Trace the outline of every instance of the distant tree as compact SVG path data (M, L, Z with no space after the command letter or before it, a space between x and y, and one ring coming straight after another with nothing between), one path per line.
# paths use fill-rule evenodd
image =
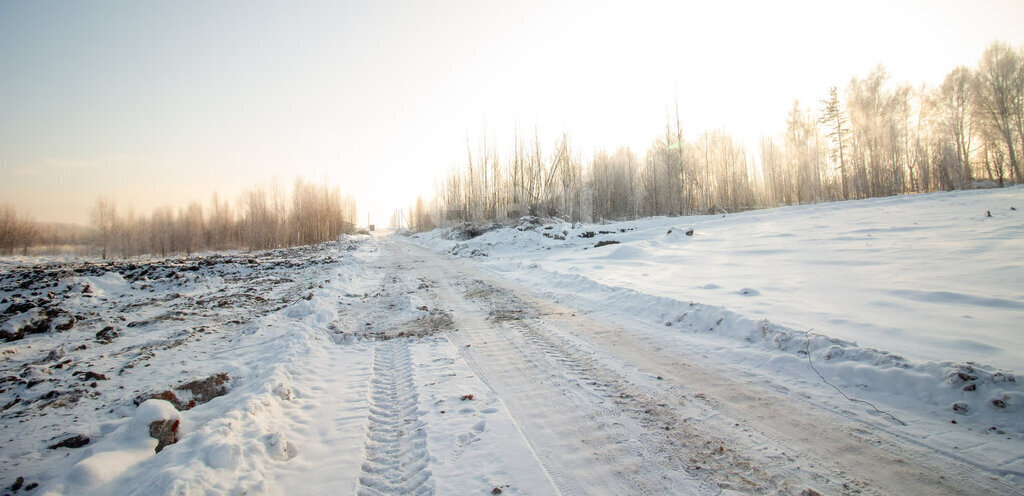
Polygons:
M907 155L905 163L912 191L921 192L930 191L930 171L926 143L924 139L926 131L925 126L930 111L928 101L928 89L924 84L914 90L913 97L918 104L911 109L910 114L905 123L907 127L906 138L907 144L905 152Z
M186 255L190 255L195 252L201 249L203 241L203 233L205 228L205 224L203 216L202 207L198 202L191 202L186 210L179 212L179 222L181 225L183 248Z
M429 206L424 201L422 196L418 196L409 216L410 228L418 232L428 231L435 228L435 224L431 218Z
M884 126L885 116L885 84L888 80L888 72L880 65L862 79L853 78L847 88L848 102L847 107L849 111L852 132L851 153L854 164L854 175L855 196L861 198L887 195L884 182L887 154L885 148L886 135Z
M764 182L764 195L768 200L770 206L775 206L781 203L786 203L790 201L788 194L790 190L788 185L789 175L786 169L783 154L780 148L772 137L762 137L760 144L760 157Z
M884 141L886 157L886 190L884 194L899 194L907 192L906 179L907 162L909 158L910 146L910 118L912 113L911 102L912 89L910 85L901 84L886 94L884 106L884 128L886 136Z
M953 143L956 153L956 167L958 171L958 183L960 187L969 187L973 179L970 158L972 134L972 117L975 113L974 80L974 73L966 66L961 66L948 73L942 84L936 91L933 97L943 130L943 134L946 139Z
M582 220L582 213L579 208L582 201L582 166L579 157L573 152L568 133L563 133L556 146L556 152L547 175L546 188L549 193L549 205L554 206L560 215L564 216L567 220L578 221Z
M151 215L149 224L150 234L150 242L151 252L162 256L166 256L175 251L175 224L172 209L167 205L154 209Z
M535 126L534 131L533 145L528 156L527 163L527 189L529 200L529 205L528 212L532 215L548 215L548 207L545 203L545 167L541 144L538 130Z
M214 250L222 250L232 246L237 246L238 241L237 234L237 224L234 218L234 215L227 201L220 201L217 193L214 193L211 198L210 207L210 216L206 225L205 246Z
M112 254L116 253L124 257L134 256L147 252L148 245L147 232L148 226L144 218L135 214L134 210L130 206L127 213L123 216L117 215L115 219L115 247L111 249Z
M822 191L822 179L818 154L820 145L817 128L809 110L801 109L798 101L794 101L793 106L787 118L786 141L786 155L789 166L789 174L794 190L790 196L800 202L811 202L821 199Z
M675 98L674 113L674 121L675 127L674 140L667 148L674 152L675 156L673 161L676 165L678 180L680 187L680 214L685 215L689 213L692 208L692 200L696 186L695 181L691 180L693 167L692 160L688 160L687 152L689 148L685 142L682 130L679 108L678 93ZM668 138L670 134L670 126L666 123L666 137Z
M986 125L997 132L1002 139L1005 146L1013 181L1018 182L1022 180L1015 140L1015 133L1024 136L1024 119L1021 115L1024 97L1022 83L1022 54L1005 43L996 40L983 53L976 75L976 89L977 103Z
M678 119L678 106L676 112L676 130L672 131L672 119L666 114L664 137L657 142L657 146L650 151L657 155L652 157L659 177L660 187L664 212L669 215L682 215L687 212L688 202L685 179L687 175L685 169L684 156L686 145L683 141Z
M530 193L527 188L526 178L527 172L527 160L525 146L518 126L516 126L513 137L512 156L509 161L509 166L510 208L508 214L513 217L518 217L528 213L528 208Z
M610 155L603 151L598 152L592 161L590 169L590 189L592 197L592 215L594 219L605 219L614 220L636 217L637 199L638 161L634 153L627 147L622 147Z
M273 247L273 226L271 220L271 213L267 198L265 187L261 185L243 191L239 203L241 229L241 244L251 250L265 249Z
M657 158L667 155L660 150L666 149L667 145L660 139L654 141L645 154L641 174L641 215L646 216L660 215L664 213L667 202L665 198L665 181L662 174L662 161Z
M11 255L20 249L23 253L27 254L28 248L32 246L38 238L40 229L36 222L26 213L20 213L13 205L5 204L0 205L0 255Z
M108 251L114 238L114 231L116 223L116 208L113 200L105 198L99 198L93 208L91 215L92 224L96 229L99 236L102 251L101 252L102 259L106 260L108 257Z
M818 123L825 125L829 131L826 135L831 141L830 157L839 172L841 183L842 199L849 198L847 183L848 172L846 165L845 152L849 134L848 120L842 109L838 96L837 88L833 86L830 90L830 95L828 99L822 101L822 107Z

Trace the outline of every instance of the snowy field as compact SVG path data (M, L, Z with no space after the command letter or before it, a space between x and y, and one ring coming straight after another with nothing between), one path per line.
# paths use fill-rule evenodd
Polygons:
M414 236L364 236L310 248L108 263L6 259L0 266L0 491L21 494L1024 494L1024 243L1024 187L792 207L722 216L664 218L596 225L526 223L461 240L457 231L439 230Z

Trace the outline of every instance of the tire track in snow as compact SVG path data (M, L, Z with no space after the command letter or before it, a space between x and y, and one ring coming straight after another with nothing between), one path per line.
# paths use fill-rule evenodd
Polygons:
M687 399L676 386L660 381L591 344L560 324L563 320L586 321L586 317L569 317L570 310L554 305L537 306L497 281L439 258L416 268L427 277L439 282L436 296L450 306L459 330L448 335L459 347L461 356L487 385L503 398L521 433L562 494L677 494L712 495L721 492L759 493L790 492L813 488L836 494L873 494L873 490L841 474L825 473L823 468L808 470L792 458L760 450L759 441L745 439L760 434L735 424L701 397ZM396 259L412 254L397 246Z
M453 280L451 284L441 284L439 297L454 306L460 331L449 333L450 339L459 346L461 356L483 381L503 398L523 437L530 446L561 494L698 494L698 482L689 477L681 464L663 457L662 450L637 433L643 430L619 410L610 408L602 395L584 386L587 380L573 371L582 368L570 355L559 356L544 352L539 344L524 338L523 333L503 323L519 322L521 310L508 295L496 294L493 287L465 280ZM502 303L513 302L511 307Z
M536 363L538 368L561 371L551 383L557 388L561 381L565 397L599 411L604 415L632 425L628 430L634 442L627 455L650 461L645 468L658 467L659 471L683 470L696 466L700 494L717 494L724 488L748 492L764 492L800 486L784 466L750 458L743 454L744 449L729 439L698 431L687 424L676 410L686 402L680 400L677 392L641 388L618 372L600 362L593 352L563 336L561 331L538 316L542 311L521 300L513 293L476 279L465 291L466 296L488 307L488 321L508 331L517 339L516 350ZM623 471L623 476L638 487L646 487L652 479L643 470ZM828 486L830 481L817 481Z
M572 495L581 494L573 490L568 477L558 467L554 462L551 452L539 450L537 445L532 436L523 430L520 419L513 411L509 410L509 414L515 424L522 435L525 442L543 467L559 495ZM450 334L450 339L459 349L459 355L483 383L491 390L495 390L494 386L485 374L483 369L472 354L466 350L467 346L459 332Z
M811 403L795 402L748 386L746 379L739 384L725 376L718 377L686 366L680 371L678 359L663 354L658 347L639 356L630 352L632 363L654 365L653 369L666 372L666 383L677 382L713 391L717 399L697 393L686 402L700 413L689 419L680 417L679 408L664 400L672 393L660 380L655 388L639 388L644 393L630 398L630 402L645 406L641 410L633 409L634 415L648 430L671 418L694 421L664 434L670 456L689 452L693 475L702 478L712 492L718 487L746 492L772 490L790 491L808 487L830 494L891 494L894 486L909 494L1023 494L1010 480L1003 480L979 469L966 459L953 470L945 470L942 461L957 457L947 454L916 451L925 446L912 437L891 429L854 418L853 425L835 422L827 411ZM592 378L611 377L612 392L624 386L627 392L637 390L636 385L607 365L618 360L598 351L583 338L595 324L586 317L571 316L557 305L529 300L523 302L523 307L537 306L529 313L548 316L540 319L523 319L524 337L540 339L539 347L561 360L569 357L566 367L573 372L583 372L584 383L602 392L608 387L590 382ZM769 476L766 487L757 486L760 479L736 467L753 467L753 472ZM506 306L518 293L498 288L506 293L497 305ZM618 337L604 343L605 351L612 342L624 343ZM629 347L636 347L635 339L626 338ZM922 461L933 465L930 469Z
M688 391L695 386L709 394L692 394L689 404L696 404L701 413L691 425L700 439L731 443L744 459L756 464L761 470L782 474L784 487L791 486L793 480L802 480L829 494L994 494L1024 494L1013 481L979 469L972 461L946 453L933 452L919 440L885 424L869 423L847 412L842 419L831 417L835 414L812 402L791 400L784 387L779 396L746 379L741 380L685 365L656 346L647 351L632 337L620 332L586 332L595 323L586 317L550 312L559 306L537 302L539 313L552 316L542 324L549 330L541 335L577 348L567 336L592 336L607 350L611 350L631 363L642 363L666 375L665 382L685 383ZM664 397L660 380L657 389L648 399ZM605 356L594 362L603 367ZM716 465L704 463L705 470ZM674 429L670 437L679 437ZM684 439L683 444L696 445ZM727 471L729 477L737 474Z
M403 338L380 342L374 349L373 377L371 383L369 418L357 494L364 496L407 494L421 496L432 495L434 491L429 468L429 454L426 443L426 434L417 409L418 397L414 382L411 359L407 341Z

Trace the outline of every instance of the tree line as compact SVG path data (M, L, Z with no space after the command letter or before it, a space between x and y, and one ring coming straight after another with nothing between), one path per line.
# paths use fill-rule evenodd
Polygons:
M752 152L724 130L707 131L689 140L683 135L677 104L674 119L667 119L664 132L641 155L626 147L611 151L597 151L587 164L565 133L545 150L535 130L531 140L515 130L508 153L500 154L497 145L484 139L475 151L467 141L467 160L438 183L433 201L418 200L409 210L408 221L415 230L459 223L498 221L525 215L548 216L574 221L620 220L647 216L717 213L797 203L818 202L979 187L981 181L1000 186L1023 182L1020 160L1024 154L1024 51L997 40L988 46L975 68L963 66L953 69L938 87L893 84L881 65L862 78L853 77L842 91L834 86L814 110L796 101L787 115L785 131L781 135L763 137Z
M27 254L31 247L41 245L73 245L78 249L95 250L104 259L150 254L155 255L190 254L200 251L236 249L258 250L319 243L337 239L339 235L353 232L357 206L352 196L342 196L338 188L297 179L289 196L277 181L269 185L257 185L243 191L233 204L214 193L206 206L197 201L178 209L167 206L156 208L148 215L137 213L130 208L123 212L112 199L98 198L90 213L92 231L82 236L80 229L50 229L33 220L31 216L7 204L0 205L0 255L19 253Z
M0 255L9 255L19 252L25 253L40 238L40 228L30 215L20 211L10 204L1 204L0 209Z
M235 207L214 193L205 209L201 203L195 202L176 210L166 206L155 209L148 217L130 211L121 214L111 200L99 198L91 211L91 220L97 236L96 243L104 259L111 257L127 257L145 254L164 256L172 254L190 254L200 251L237 249L258 250L313 244L337 239L339 235L353 232L357 206L352 196L342 196L337 187L307 182L300 178L295 181L290 198L276 181L269 186L257 185L243 191L235 202Z

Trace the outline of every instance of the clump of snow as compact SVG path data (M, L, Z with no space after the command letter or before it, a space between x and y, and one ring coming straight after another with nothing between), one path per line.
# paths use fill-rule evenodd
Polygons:
M139 405L129 425L129 438L139 440L144 440L148 443L150 425L154 422L161 421L180 421L181 416L177 409L168 401L156 399L149 399Z
M181 421L180 413L166 400L150 399L140 405L129 422L91 448L92 454L72 465L63 488L70 492L87 492L109 482L122 474L136 464L154 455L158 441L150 436L150 425L155 422L166 421Z
M686 239L686 237L691 237L694 235L695 231L693 227L686 227L672 226L667 230L666 234L666 238L675 241L682 241Z

